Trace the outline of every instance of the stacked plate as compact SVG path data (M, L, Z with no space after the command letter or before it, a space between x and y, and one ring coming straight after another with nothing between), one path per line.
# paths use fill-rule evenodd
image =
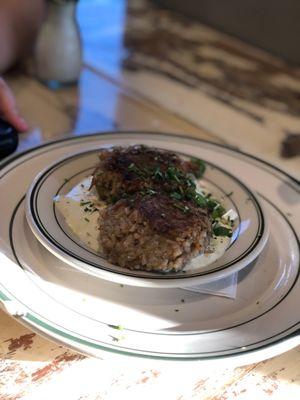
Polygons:
M1 164L0 177L1 220L0 233L0 299L6 310L36 331L81 352L98 356L130 356L157 361L172 362L222 361L230 358L234 364L243 364L260 360L280 353L300 343L299 332L300 320L299 246L300 228L299 185L293 179L274 167L243 153L218 145L190 138L163 134L116 132L68 139L51 143L10 158ZM113 265L87 246L69 229L53 201L56 196L65 194L94 170L99 148L117 145L127 146L137 143L174 151L182 156L202 158L208 166L202 184L222 202L226 209L233 209L237 217L231 241L223 256L204 267L186 269L178 273L157 274L148 272L132 271ZM192 292L181 288L217 281L238 272L237 294L234 300Z

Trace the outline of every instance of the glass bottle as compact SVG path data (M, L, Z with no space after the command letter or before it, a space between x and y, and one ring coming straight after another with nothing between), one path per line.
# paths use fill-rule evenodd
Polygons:
M82 62L81 51L81 43L78 24L76 17L76 6L77 0L48 0L47 16L41 28L36 44L34 58L35 69L37 78L51 88L58 88L65 85L76 83L79 79Z

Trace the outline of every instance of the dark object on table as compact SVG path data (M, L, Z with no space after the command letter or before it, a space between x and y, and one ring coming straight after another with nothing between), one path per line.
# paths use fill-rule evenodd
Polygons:
M1 159L9 155L15 151L18 145L18 134L15 128L12 126L7 122L0 118L0 159Z
M285 139L283 141L281 147L281 156L285 158L288 158L300 155L300 134L294 134L292 133L287 135Z
M270 52L275 55L283 58L290 62L300 64L300 58L299 45L297 40L300 36L300 26L299 22L300 14L300 4L299 0L230 0L161 0L153 0L157 3L215 28L236 37Z

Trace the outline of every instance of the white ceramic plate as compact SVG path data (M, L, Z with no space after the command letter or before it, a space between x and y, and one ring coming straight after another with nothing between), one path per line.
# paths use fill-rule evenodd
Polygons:
M20 321L48 337L84 353L102 357L118 357L116 361L121 362L122 355L126 362L141 360L155 363L181 361L185 364L198 361L230 361L231 365L241 365L273 356L300 344L300 313L299 244L300 226L299 187L294 180L275 168L251 157L222 146L187 138L156 134L138 133L146 144L175 149L179 144L185 153L201 155L205 160L214 159L214 163L220 166L226 163L227 169L255 189L265 207L266 217L270 223L270 237L265 248L257 260L239 273L237 296L235 300L193 293L178 289L162 289L125 286L99 279L72 268L55 257L37 241L26 223L24 200L26 191L35 175L57 159L96 146L119 143L125 145L136 141L136 135L115 133L69 139L46 145L20 155L13 156L0 166L0 193L1 213L0 236L0 299L5 309L12 315L19 315Z
M85 178L91 176L98 162L99 151L93 146L89 151L58 160L39 174L28 191L27 198L26 216L32 230L38 239L44 245L59 258L74 267L98 277L120 283L138 286L159 287L176 287L200 284L215 280L229 275L241 269L257 258L265 245L268 237L268 231L262 209L255 195L241 182L224 169L217 166L210 159L206 160L206 171L204 177L201 181L201 186L206 188L214 197L221 201L226 210L233 209L238 216L234 227L231 241L224 255L214 262L206 266L191 268L191 262L181 272L160 274L142 271L135 271L119 267L110 263L98 253L85 245L68 227L53 201L58 195L64 195ZM181 151L180 156L185 156Z

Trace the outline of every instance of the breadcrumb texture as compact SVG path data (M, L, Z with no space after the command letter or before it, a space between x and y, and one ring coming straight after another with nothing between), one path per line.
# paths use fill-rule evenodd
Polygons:
M186 184L185 177L192 173L194 165L181 159L175 153L142 146L132 146L127 148L115 148L108 150L103 150L100 154L100 161L93 175L93 184L96 188L100 199L106 201L108 206L101 211L99 219L100 245L106 258L111 262L122 267L137 270L161 272L178 271L182 270L187 261L205 251L209 243L211 235L211 219L207 208L197 206L194 201L185 199L173 199L172 194L181 190L181 186ZM169 172L174 170L181 178L179 183L174 176L169 179L165 179Z

